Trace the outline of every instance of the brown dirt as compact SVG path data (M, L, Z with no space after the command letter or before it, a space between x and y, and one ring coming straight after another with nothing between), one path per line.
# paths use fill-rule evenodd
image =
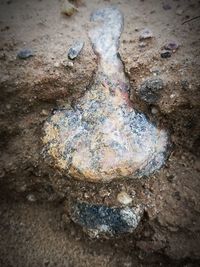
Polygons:
M60 14L61 2L52 0L32 1L8 1L0 0L0 85L1 89L0 104L0 188L1 192L0 225L0 266L150 266L200 266L200 197L199 128L199 55L199 42L200 18L182 25L182 22L199 14L200 6L199 1L158 1L154 0L144 1L90 1L82 0L78 12L69 18ZM43 124L53 109L64 104L64 101L74 101L77 97L82 95L91 82L97 65L96 57L93 53L87 34L89 26L89 15L93 9L116 3L125 15L124 31L121 38L120 54L131 82L132 88L131 96L137 107L148 113L152 120L159 121L170 130L173 147L171 155L164 168L148 179L135 183L131 181L123 181L100 185L67 180L45 163L42 157L42 145L41 141ZM116 194L125 188L129 193L136 191L136 196L149 201L149 208L140 227L136 233L116 240L91 240L65 216L64 204L71 198L116 205ZM163 79L165 86L160 98L154 106L159 112L151 116L151 107L139 99L138 90L143 81L152 77ZM74 62L73 66L64 67L61 63L65 58L67 62L67 51L73 41L82 38L85 42L85 47L81 54ZM173 39L180 44L180 48L168 59L161 59L160 54L162 46ZM154 38L148 41L146 48L139 48L139 31L147 27L153 31ZM35 56L26 60L16 59L16 53L22 48L30 48L35 52ZM163 3L170 4L171 10L163 10ZM110 192L106 198L106 191Z

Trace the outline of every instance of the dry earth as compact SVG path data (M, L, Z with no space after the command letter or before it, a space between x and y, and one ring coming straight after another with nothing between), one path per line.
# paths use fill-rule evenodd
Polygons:
M181 24L185 21L199 15L200 2L195 0L165 1L148 0L122 1L78 1L79 11L69 18L60 14L61 2L50 0L31 1L17 0L0 0L0 85L1 89L0 104L0 187L1 193L0 214L0 266L79 266L183 266L191 267L200 265L200 202L199 121L199 82L200 60L199 44L200 18ZM154 120L158 121L170 130L173 147L171 155L164 168L154 175L137 183L130 181L115 182L108 184L93 184L67 180L43 160L41 139L43 124L53 109L81 96L90 85L97 67L97 59L93 52L87 35L90 13L97 8L115 3L124 14L125 20L124 31L121 38L120 54L132 87L131 96L137 108L146 112ZM116 205L116 195L123 189L143 195L143 199L151 201L139 230L134 234L114 240L91 240L75 225L68 219L65 209L71 198ZM161 78L165 84L158 101L151 106L140 99L139 90L141 83L150 78ZM82 39L86 43L80 56L71 63L67 58L67 51L74 41ZM169 58L160 58L161 48L170 41L174 41L181 47ZM145 28L152 30L154 37L145 42L145 47L139 47L139 31ZM21 48L29 48L34 52L34 56L25 60L15 58Z

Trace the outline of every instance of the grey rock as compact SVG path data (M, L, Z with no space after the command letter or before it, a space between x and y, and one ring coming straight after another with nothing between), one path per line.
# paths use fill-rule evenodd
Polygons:
M32 51L29 49L23 49L18 52L17 57L20 59L26 59L32 57L34 55Z
M172 7L171 8L170 4L166 3L164 4L163 5L163 9L166 10L170 10Z
M137 227L142 217L143 211L143 207L139 206L131 208L127 207L122 208L116 207L109 207L104 205L98 204L92 204L84 202L76 202L70 206L70 216L73 221L79 225L83 227L84 231L92 237L107 236L116 236L125 233L130 233L134 231Z
M179 45L175 42L170 42L166 44L165 44L164 48L167 50L175 52L179 47Z
M140 98L149 103L155 103L159 98L160 91L164 88L164 84L162 80L163 79L158 78L156 79L149 79L144 82L140 87L139 92Z
M142 40L149 39L153 37L153 35L152 31L146 28L147 29L142 30L140 33L139 40L141 41Z
M70 48L68 52L68 58L72 60L76 58L80 53L84 46L84 42L82 41L76 41Z

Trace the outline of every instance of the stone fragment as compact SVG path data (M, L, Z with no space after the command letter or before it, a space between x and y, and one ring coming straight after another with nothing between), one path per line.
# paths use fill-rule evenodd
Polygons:
M163 5L163 9L166 10L170 10L172 8L170 4L166 3L164 4Z
M72 4L68 2L70 1L66 0L65 0L62 6L61 13L67 15L67 16L71 16L77 11L79 10Z
M167 58L171 57L172 53L172 52L167 50L163 50L160 55L161 55L161 58Z
M140 33L139 40L141 41L142 40L149 39L153 37L153 35L152 31L146 28L147 29L142 30Z
M70 205L69 211L71 219L77 224L83 227L84 231L92 237L107 236L116 236L125 233L132 233L137 227L142 217L143 213L143 208L139 206L131 208L127 207L123 208L119 208L109 207L104 205L98 204L91 204L84 202L77 202Z
M35 195L31 194L30 194L28 195L27 196L27 200L30 202L35 202L36 200L36 199Z
M17 57L20 59L26 59L32 57L34 55L32 51L29 49L24 49L20 50L17 54Z
M128 205L132 203L132 198L124 191L120 192L117 196L117 199L120 204L124 205Z
M114 179L133 178L138 178L149 175L160 168L164 163L167 155L168 139L168 135L166 131L158 128L147 119L146 115L135 110L129 96L130 86L129 81L124 71L124 67L118 55L119 39L122 31L123 21L123 17L117 8L111 8L105 8L95 11L91 17L91 21L95 26L89 32L89 36L95 53L99 58L99 65L90 88L85 92L84 96L65 109L56 110L52 116L46 122L44 128L45 134L43 139L44 145L44 155L50 156L56 167L66 176L81 180L95 182L107 182ZM158 79L151 82L153 85L150 95L157 95L157 91L161 90L162 80Z
M160 95L160 91L164 88L164 84L162 80L163 79L155 78L151 78L153 79L149 79L142 83L139 90L139 94L142 100L143 100L149 103L154 103L159 99Z
M68 53L68 58L72 60L76 58L80 53L84 46L84 42L82 41L76 41L69 50Z
M167 50L174 52L179 48L179 45L175 42L170 42L166 44L165 44L164 48Z
M181 16L183 13L184 12L183 9L179 8L178 7L176 11L176 15L177 15Z

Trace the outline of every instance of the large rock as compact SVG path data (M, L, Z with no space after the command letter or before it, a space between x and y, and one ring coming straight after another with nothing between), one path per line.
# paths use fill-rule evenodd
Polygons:
M112 179L128 177L134 178L150 174L161 167L165 161L168 142L167 133L163 130L158 128L149 121L145 115L136 111L133 104L129 98L129 83L123 71L123 64L118 56L119 38L122 30L123 20L122 14L116 8L107 8L96 11L91 17L91 22L95 21L95 26L89 33L94 51L99 56L99 67L96 75L95 80L82 99L78 99L76 104L63 110L57 110L49 119L45 125L45 134L43 141L45 145L46 153L52 157L55 164L66 175L78 179L89 181L111 181Z
M69 210L70 216L73 221L82 227L83 227L84 231L92 237L113 236L117 236L126 233L132 233L137 227L141 219L143 212L142 206L130 207L110 207L100 204L92 204L84 202L77 201L70 204Z

